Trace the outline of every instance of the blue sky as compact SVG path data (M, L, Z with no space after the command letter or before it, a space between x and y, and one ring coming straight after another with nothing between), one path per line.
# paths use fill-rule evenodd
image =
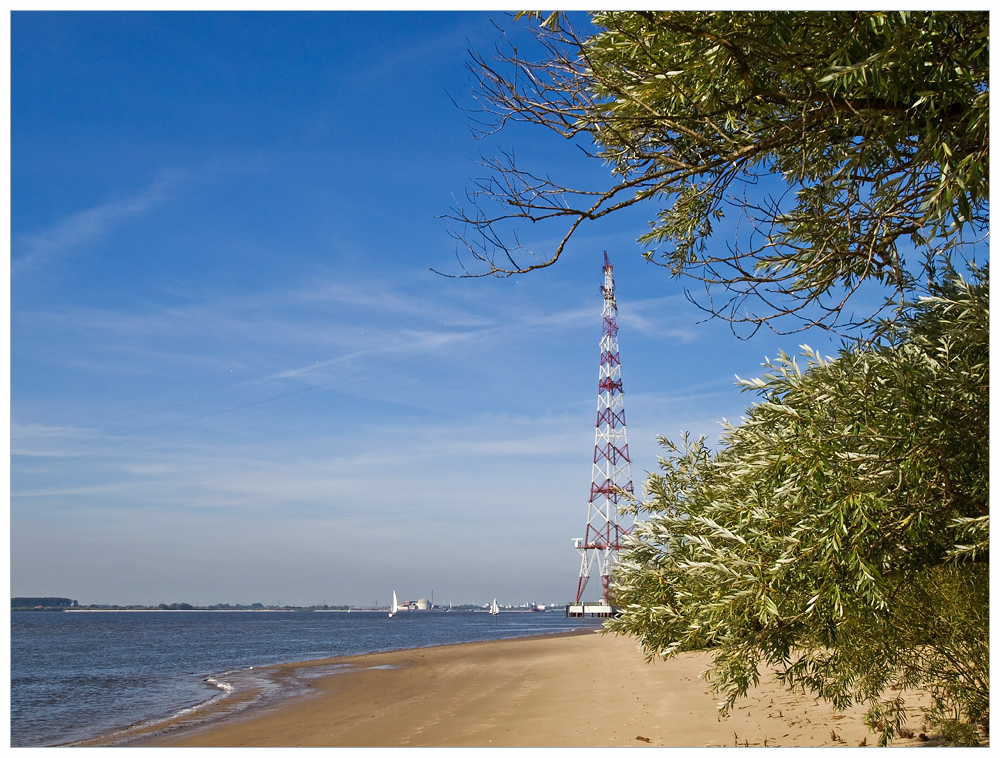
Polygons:
M291 13L287 14L14 13L11 22L11 585L13 595L61 595L87 603L387 603L394 588L402 599L434 596L435 602L567 602L575 591L579 562L571 540L584 534L596 419L603 250L615 264L628 438L637 490L658 459L657 435L704 434L715 440L722 418L738 419L750 397L733 386L734 376L757 376L764 358L806 342L830 353L835 347L825 336L763 334L743 342L685 301L684 283L643 261L636 243L652 207L583 229L558 265L526 276L501 279L447 279L428 270L457 271L455 243L442 219L480 170L479 159L505 147L562 179L602 182L605 169L551 135L522 127L477 142L469 130L468 49L490 52L499 39L496 24L522 39L525 27L501 13ZM525 241L550 250L560 234L553 230L523 229Z

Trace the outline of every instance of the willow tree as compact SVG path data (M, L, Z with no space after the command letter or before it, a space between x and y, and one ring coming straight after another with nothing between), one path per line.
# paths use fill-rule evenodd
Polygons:
M988 219L989 15L982 12L611 12L591 14L594 34L580 35L557 13L535 28L541 53L529 58L514 44L501 48L496 57L474 56L472 64L483 134L521 120L554 131L609 168L606 185L574 188L505 154L487 161L488 174L467 190L468 203L453 210L465 276L504 276L552 265L562 256L580 227L633 206L649 207L649 229L638 238L648 260L705 283L705 294L695 299L704 308L752 331L766 323L779 330L837 324L851 295L866 282L881 284L889 298L895 300L986 230ZM518 223L561 225L560 241L548 250L521 246ZM727 216L726 239L714 234Z
M870 725L890 740L903 714L901 698L882 699L895 686L926 686L934 697L930 715L952 741L975 742L977 724L988 717L988 276L974 266L975 251L989 233L989 15L984 12L611 12L591 14L592 33L577 34L559 13L540 20L531 57L511 43L492 58L473 57L484 135L518 120L554 131L609 168L601 186L574 187L501 153L452 215L465 276L505 276L553 265L565 254L581 226L632 208L648 208L648 228L638 237L647 260L705 285L695 301L746 337L764 324L778 331L861 323L861 337L829 362L810 352L804 372L786 356L748 386L762 395L741 425L728 428L717 454L700 441L673 446L647 484L648 499L636 506L640 522L615 578L617 599L628 607L611 629L637 636L651 658L707 645L714 650L713 684L730 705L756 681L761 663L838 706L866 702ZM533 250L519 243L518 224L562 225L553 247ZM883 293L884 303L854 316L852 296L865 286Z
M899 728L905 706L902 695L883 700L885 693L904 688L925 687L933 698L928 717L950 741L973 745L989 711L988 485L989 413L987 401L989 345L988 290L985 273L976 285L953 281L935 296L923 298L877 341L842 351L833 361L808 351L805 371L786 355L769 364L770 373L741 384L761 396L740 425L727 427L720 452L712 454L703 441L663 442L669 452L647 483L648 500L637 507L641 517L616 573L616 596L625 613L608 625L616 632L636 635L651 658L707 646L714 651L710 679L729 707L758 681L759 666L766 663L788 686L804 688L842 708L857 702L869 705L867 721L887 742Z

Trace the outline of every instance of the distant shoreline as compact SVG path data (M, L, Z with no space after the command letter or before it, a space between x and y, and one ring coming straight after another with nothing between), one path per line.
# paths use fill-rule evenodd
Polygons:
M225 609L201 608L179 609L139 608L74 608L70 609L53 609L68 613L147 613L151 612L162 613L260 613L264 612L277 613L298 613L302 612L317 613L349 613L378 612L376 611L327 609L271 608L257 609Z
M164 613L320 613L387 613L387 609L356 609L272 608L253 609L249 608L191 608L187 609L135 608L52 608L40 609L18 608L11 612L53 612L76 613L145 613L149 612ZM415 615L422 615L444 613L488 613L484 610L455 610L449 611L408 611L403 613L411 613ZM515 613L527 613L528 611L501 609L500 614Z

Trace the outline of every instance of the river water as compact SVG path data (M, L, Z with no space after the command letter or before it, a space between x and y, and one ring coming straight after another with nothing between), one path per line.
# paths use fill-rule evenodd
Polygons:
M43 746L69 743L174 716L222 695L246 679L253 667L391 650L556 633L600 625L600 619L569 619L560 612L505 612L496 617L476 612L415 612L390 619L385 612L289 612L159 611L137 612L16 612L11 614L11 746Z

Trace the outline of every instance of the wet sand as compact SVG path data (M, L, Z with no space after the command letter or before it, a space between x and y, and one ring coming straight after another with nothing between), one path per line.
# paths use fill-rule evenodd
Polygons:
M855 746L878 743L863 724L860 706L841 713L807 695L785 691L768 678L726 717L718 716L715 699L700 675L710 662L707 652L687 653L669 661L646 662L633 639L590 633L473 643L348 657L263 669L277 681L295 680L303 693L226 715L206 726L175 724L134 744L173 746L368 746L579 747L664 746ZM914 706L908 726L919 734L923 715ZM917 738L894 740L893 745L918 744ZM907 696L907 703L920 704L918 696Z

